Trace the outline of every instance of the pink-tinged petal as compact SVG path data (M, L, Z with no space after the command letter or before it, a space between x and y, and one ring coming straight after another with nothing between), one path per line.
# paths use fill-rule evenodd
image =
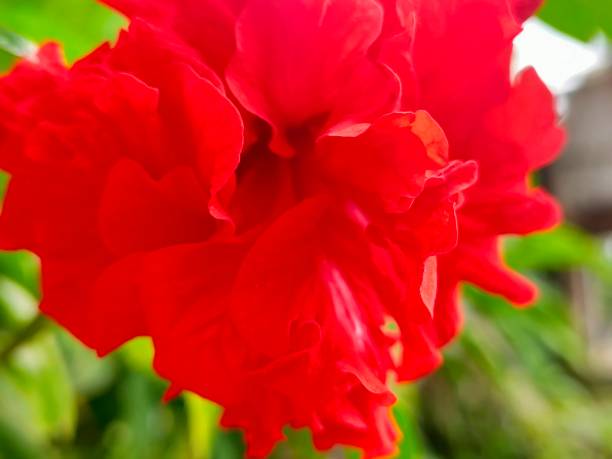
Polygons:
M138 163L128 160L122 160L116 164L110 172L100 205L99 226L103 240L114 254L121 255L160 248L168 245L201 241L207 239L215 228L214 222L206 210L208 195L201 187L192 170L185 168L177 168L158 181L153 180Z
M405 114L393 114L382 117L363 133L355 137L327 136L318 142L316 160L322 174L330 180L349 186L357 192L369 196L377 196L384 209L390 212L399 212L407 210L412 204L413 200L423 189L428 176L447 162L448 146L444 133L431 117L425 111Z
M310 144L318 135L331 128L358 122L368 121L394 109L398 95L398 84L395 77L386 68L371 61L366 54L382 30L382 10L374 0L317 0L306 2L295 0L279 1L249 0L237 23L237 51L227 71L228 84L242 105L271 124L275 133L270 146L277 153L288 156L294 154L295 147Z
M379 61L389 67L401 79L401 90L400 107L405 110L417 108L419 107L418 99L419 95L419 88L418 77L413 60L411 43L413 39L407 31L406 33L394 36L381 40L377 56Z
M423 304L425 305L432 316L434 315L435 302L437 295L438 284L437 267L437 257L431 256L426 259L424 263L423 270L422 281L419 290Z
M417 4L411 0L378 0L383 6L385 14L382 34L373 48L373 53L378 61L388 66L398 77L401 83L401 102L400 107L404 110L419 108L418 101L418 76L414 65L413 52L415 33L417 28L418 14Z
M376 0L383 6L384 14L383 37L402 35L407 39L408 45L410 45L415 31L418 9L417 10L418 3L413 0Z

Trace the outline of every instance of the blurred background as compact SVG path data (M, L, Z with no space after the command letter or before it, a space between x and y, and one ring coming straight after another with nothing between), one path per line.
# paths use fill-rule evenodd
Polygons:
M559 108L572 138L561 160L536 178L554 191L565 206L569 222L552 232L506 241L508 263L540 283L541 297L536 307L518 311L503 301L473 288L465 288L467 324L462 336L445 351L446 362L438 373L416 384L397 388L400 400L394 411L403 436L400 459L612 459L612 73L609 42L612 37L612 2L608 0L549 0L537 18L529 21L517 42L515 70L532 65L559 97ZM166 405L159 402L166 385L150 371L151 345L147 340L134 341L103 361L53 324L37 316L38 264L28 253L0 253L0 459L240 459L243 449L240 434L217 429L218 407L188 394ZM70 62L105 40L112 40L125 21L91 0L0 0L0 72L8 69L16 56L32 44L51 39L61 42ZM358 458L356 451L337 449L326 455L315 453L305 432L287 432L289 439L272 454L276 459ZM0 193L6 187L6 177L0 178Z

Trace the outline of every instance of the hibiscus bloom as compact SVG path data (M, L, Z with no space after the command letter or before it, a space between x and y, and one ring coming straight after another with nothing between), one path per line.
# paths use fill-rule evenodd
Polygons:
M308 428L318 449L344 444L361 448L367 457L393 453L396 434L388 411L394 399L388 383L418 379L441 364L439 348L453 336L459 324L454 300L457 283L466 279L522 302L521 285L502 269L494 248L500 234L533 231L554 222L552 211L535 222L531 213L555 207L550 199L526 186L526 174L550 160L561 145L550 96L531 70L512 87L508 70L512 37L518 30L518 16L505 0L420 1L324 0L200 0L108 0L133 20L114 47L104 45L68 69L62 64L56 48L49 44L0 81L0 164L12 177L0 221L0 247L31 250L41 258L43 281L43 310L103 356L135 336L151 336L155 347L155 369L171 383L168 398L188 389L223 406L222 425L244 429L250 456L265 456L282 437L283 427ZM459 45L488 38L483 63ZM473 272L485 266L493 275L478 279ZM474 21L485 21L482 34L472 26ZM521 19L530 5L521 4Z

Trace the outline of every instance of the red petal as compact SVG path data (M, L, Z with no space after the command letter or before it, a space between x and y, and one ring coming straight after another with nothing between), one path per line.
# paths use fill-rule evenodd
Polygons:
M208 195L200 186L192 171L186 168L176 169L157 182L151 178L141 166L131 160L122 160L116 164L110 173L100 206L100 231L107 246L117 255L127 254L138 251L151 250L173 244L202 241L209 237L214 228L214 223L206 210Z
M77 255L95 248L99 242L97 235L95 214L97 207L97 193L93 185L95 178L78 170L67 168L32 166L30 171L21 173L11 179L0 218L0 244L6 249L28 249L40 255L56 255L66 257Z
M516 17L520 22L524 22L526 20L535 13L542 4L544 0L510 0L510 2Z
M47 44L40 48L37 55L31 59L19 61L12 71L0 79L0 145L2 152L0 159L0 164L4 170L13 171L22 161L23 139L36 123L32 111L38 100L44 95L54 90L63 80L66 75L66 71L59 47L54 44Z
M236 373L241 357L241 342L232 334L225 319L231 287L246 248L244 241L229 241L170 247L151 254L147 259L147 268L143 276L143 301L146 306L150 332L156 348L155 367L159 373L183 389L190 390L219 403L230 403L240 395L237 391L241 381Z
M142 266L142 258L138 256L127 258L109 266L106 262L90 252L87 259L78 259L63 261L48 259L43 259L43 296L41 310L59 322L87 345L95 350L101 355L107 354L128 340L147 333L146 320L138 300L140 270Z
M491 293L501 295L517 305L526 305L534 301L537 294L537 287L527 279L512 271L505 265L500 256L497 238L486 241L462 244L454 254L455 268L463 280L474 284Z
M462 326L464 321L462 312L459 303L459 294L458 281L453 275L455 268L452 256L448 257L442 256L438 258L439 262L438 288L433 317L437 341L437 345L440 347L444 346L456 337Z
M220 72L225 68L235 48L234 25L237 16L245 0L100 0L132 18L142 18L157 25L172 30L197 49L206 62L211 64L214 69Z
M509 68L512 39L521 30L506 1L492 0L476 0L451 2L446 0L417 0L417 29L414 41L414 62L420 81L420 106L425 107L445 129L453 147L453 143L471 133L474 119L496 102L502 101L509 89Z
M194 140L200 174L210 188L210 194L214 197L228 181L233 174L239 162L243 143L243 127L242 120L238 111L229 100L218 91L212 84L200 78L192 72L187 71L182 75L180 88L183 92L181 96L186 114L185 121L189 124L190 132Z
M245 259L232 291L232 300L230 308L232 319L240 333L254 350L260 351L265 354L274 354L286 352L289 346L291 322L305 313L305 317L313 317L313 311L304 312L300 309L320 306L314 298L321 298L322 292L317 290L314 276L317 272L317 254L321 249L321 223L329 204L323 199L311 199L300 204L286 213L272 225L257 242Z
M534 69L528 68L519 75L506 101L487 114L484 126L488 133L496 139L498 143L516 145L521 149L514 152L515 160L525 157L530 171L535 170L551 162L559 153L565 143L565 131L559 127L553 96L540 79Z
M269 122L274 129L273 150L284 155L291 155L296 142L302 144L310 141L325 129L342 124L366 121L389 111L395 106L398 90L396 79L384 68L369 61L366 53L381 31L382 13L380 6L373 0L340 0L303 2L298 0L275 1L251 0L247 4L237 24L237 50L227 73L228 82L235 95L247 109Z
M511 192L496 194L492 192L487 195L483 195L478 199L474 198L462 211L461 225L463 230L473 236L480 235L527 234L549 228L559 223L561 219L561 209L555 199L541 189L535 189L525 193Z
M414 114L392 114L381 118L362 134L355 137L328 136L320 140L317 150L317 160L324 175L337 182L345 184L366 196L377 195L385 210L392 212L399 212L407 210L416 196L423 190L427 176L445 164L447 159L448 147L443 131L426 112L418 112Z
M201 59L196 50L190 47L173 33L167 30L154 27L154 26L137 18L131 23L128 31L123 31L120 35L116 45L112 50L109 57L110 62L116 69L130 73L154 88L164 88L171 91L175 82L176 68L180 66L190 67L197 75L207 80L220 90L223 91L223 85L218 75ZM87 64L93 57L88 56L76 64L77 66Z

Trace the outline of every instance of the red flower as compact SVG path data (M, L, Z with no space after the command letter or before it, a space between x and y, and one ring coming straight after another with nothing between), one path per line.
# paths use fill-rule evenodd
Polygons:
M282 436L283 426L308 427L318 448L327 449L338 443L360 447L368 457L392 453L396 436L388 411L395 398L388 388L389 378L414 381L440 365L439 348L453 336L459 324L455 301L457 282L468 280L516 301L528 300L529 291L503 268L495 249L499 235L542 229L556 220L556 207L543 192L527 188L525 175L553 158L562 143L549 94L531 70L511 86L508 70L512 36L519 31L515 16L505 0L419 1L363 0L107 1L133 18L129 31L122 33L115 47L104 45L69 69L60 64L55 48L47 46L0 81L0 165L13 175L0 220L0 246L7 249L30 249L41 257L43 276L43 310L103 355L135 336L150 336L155 346L155 369L171 382L168 397L188 389L224 406L223 426L244 428L251 456L265 456ZM532 4L518 1L514 6L523 18Z

